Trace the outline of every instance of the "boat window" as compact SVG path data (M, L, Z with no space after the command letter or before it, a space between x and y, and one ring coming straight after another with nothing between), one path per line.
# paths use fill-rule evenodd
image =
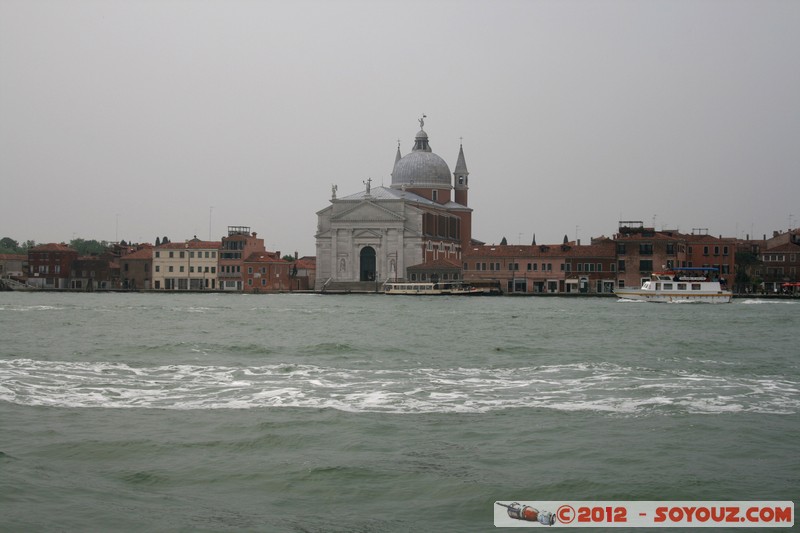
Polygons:
M664 289L667 290L672 290L673 288L673 284L671 283L664 283Z
M678 283L677 285L677 289L680 290L685 290L687 289L687 285L684 283Z
M698 283L693 283L692 286L692 290L701 290L701 285Z
M661 290L661 283L658 283L658 281L655 285L655 290Z

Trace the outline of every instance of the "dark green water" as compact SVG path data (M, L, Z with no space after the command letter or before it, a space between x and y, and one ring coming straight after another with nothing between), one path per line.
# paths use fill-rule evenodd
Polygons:
M621 303L611 299L390 297L386 296L26 294L0 292L0 529L10 531L492 531L495 500L796 500L800 489L800 356L798 303L749 300L726 305Z

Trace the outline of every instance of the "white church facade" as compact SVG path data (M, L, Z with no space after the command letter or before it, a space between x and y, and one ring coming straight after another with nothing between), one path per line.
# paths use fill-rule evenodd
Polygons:
M317 273L315 290L320 291L345 287L369 289L388 281L409 279L409 267L419 271L420 265L442 265L449 272L460 269L463 251L471 241L471 210L468 206L468 175L462 146L452 175L444 160L431 150L424 127L424 116L420 121L420 131L416 134L414 147L409 154L402 157L398 146L390 187L371 187L371 180L367 180L362 191L339 198L334 185L329 206L317 212L318 220L316 240Z

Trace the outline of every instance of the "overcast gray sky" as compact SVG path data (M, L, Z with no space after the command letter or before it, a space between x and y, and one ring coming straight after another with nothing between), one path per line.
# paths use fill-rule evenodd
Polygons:
M534 233L539 244L615 233L618 220L641 220L658 228L706 228L713 234L744 237L800 225L800 7L798 0L389 1L99 0L0 0L0 236L43 242L85 239L149 241L166 234L173 242L193 237L220 239L229 225L247 225L264 237L269 250L315 254L316 211L327 206L333 183L341 196L361 191L363 179L388 185L399 138L403 155L410 151L422 112L433 150L453 168L462 136L469 175L474 237L489 242L530 243Z

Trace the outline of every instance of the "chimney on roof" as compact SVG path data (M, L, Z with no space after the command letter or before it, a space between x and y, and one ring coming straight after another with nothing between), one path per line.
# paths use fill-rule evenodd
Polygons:
M253 232L252 235L254 238L257 237L257 232Z

